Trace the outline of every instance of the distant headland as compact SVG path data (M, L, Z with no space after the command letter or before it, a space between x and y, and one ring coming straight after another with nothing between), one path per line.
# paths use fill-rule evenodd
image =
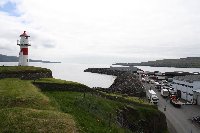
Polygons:
M172 59L167 59L152 61L137 63L117 63L112 65L115 65L131 66L144 66L159 67L169 67L184 68L200 68L200 57L186 57L188 58Z
M20 59L16 56L9 56L0 54L0 62L18 62L19 60ZM29 62L36 62L49 63L62 63L60 62L55 62L49 61L37 60L29 59Z

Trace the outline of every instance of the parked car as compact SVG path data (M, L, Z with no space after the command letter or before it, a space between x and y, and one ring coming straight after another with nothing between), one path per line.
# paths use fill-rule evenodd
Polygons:
M145 80L146 82L145 78L141 78L141 80L144 84Z
M174 94L175 96L176 92L174 89L174 88L171 88L168 90L170 95Z
M155 82L155 81L151 79L150 82L152 84L156 83Z
M161 84L156 84L155 87L159 92L161 89Z
M169 91L166 89L161 89L161 95L165 98L169 96Z
M200 116L197 116L192 118L192 122L196 122L196 123L200 124Z

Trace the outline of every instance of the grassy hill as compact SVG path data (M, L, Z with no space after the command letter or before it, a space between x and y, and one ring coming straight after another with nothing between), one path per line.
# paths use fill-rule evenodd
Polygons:
M72 132L76 131L75 123L72 116L68 114L60 112L58 110L54 105L53 107L51 101L48 97L41 93L39 89L32 85L33 84L29 81L25 81L17 79L1 79L0 82L0 132L28 132L26 133L33 132Z
M172 59L167 59L152 61L137 63L116 63L116 65L120 65L133 66L145 66L160 67L170 67L185 68L200 68L200 57L186 57L188 58Z
M38 79L34 81L32 80L22 80L15 78L8 78L4 79L0 79L0 132L41 132L64 132L69 133L73 132L92 133L100 133L104 132L115 133L144 132L150 131L158 133L167 131L165 116L162 112L158 111L156 107L148 103L145 99L141 99L137 97L125 97L119 94L114 94L97 91L92 91L92 89L82 84L70 81L66 81L52 78ZM44 89L45 85L48 89ZM65 87L62 89L58 88L60 87ZM152 124L157 123L156 126ZM38 85L42 83L42 86ZM15 69L13 68L8 70Z
M88 133L92 132L99 133L104 132L121 133L135 132L144 131L142 132L150 131L154 131L158 132L162 131L166 131L166 123L164 114L157 110L156 106L149 104L147 100L136 97L125 97L119 94L107 93L99 91L90 90L84 85L74 82L55 79L48 79L44 79L36 80L35 83L43 84L40 87L44 94L54 101L59 109L61 111L70 114L74 117L77 124L80 132ZM118 119L120 119L119 112L125 112L124 125L122 126ZM64 89L60 88L60 84L68 85L63 88ZM141 125L141 120L148 125L146 126ZM46 83L52 84L50 88L48 88ZM154 122L159 123L152 128ZM72 90L69 88L73 86L77 86ZM123 110L128 108L128 113ZM130 116L128 117L126 116L126 112ZM132 125L135 128L131 128ZM86 90L85 92L81 90Z

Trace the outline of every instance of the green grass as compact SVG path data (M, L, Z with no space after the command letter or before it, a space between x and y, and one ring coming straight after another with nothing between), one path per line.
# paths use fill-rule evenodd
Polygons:
M150 108L156 109L157 111L157 106L156 106L153 104L149 103L149 102L146 98L142 98L130 96L126 96L115 93L105 93L107 92L98 91L99 93L105 97L110 98L108 99L112 99L119 102L126 103L127 105L127 103L135 106L139 106L140 108L140 106Z
M64 132L68 132L70 133L76 131L75 123L72 117L69 115L65 113L61 113L56 111L44 110L39 110L27 108L20 108L16 107L14 108L10 108L0 109L0 132L18 133L22 133L45 132L54 132L59 133Z
M109 132L112 133L116 133L121 132L119 133L127 132L131 132L126 129L120 128L116 123L115 116L116 118L116 109L117 109L123 106L123 104L122 103L106 99L103 98L98 96L92 96L91 94L87 93L86 94L85 99L83 93L77 92L65 92L53 91L55 92L49 91L51 92L43 92L51 99L57 102L61 111L68 113L74 116L75 119L79 126L80 132L91 133L105 133ZM109 127L109 116L111 113L111 120L110 118L111 123L111 127Z
M62 111L66 113L73 115L75 119L79 126L80 132L87 133L94 133L92 132L98 133L105 132L117 133L130 132L130 131L124 128L122 128L118 125L116 123L116 118L117 114L116 111L123 108L127 106L132 108L136 111L134 113L128 114L129 120L134 123L136 122L136 123L140 120L146 120L146 123L147 122L151 121L154 117L155 120L155 117L159 117L161 114L153 105L143 106L145 104L134 104L135 102L131 104L129 104L122 102L106 99L96 95L90 93L86 93L85 97L84 98L84 93L78 92L70 92L48 91L43 93L48 96L48 97L57 103L58 103L58 108ZM109 127L109 116L111 113L111 127Z
M31 81L16 79L12 78L14 79L1 79L0 82L0 132L11 132L15 133L28 132L26 133L33 132L76 132L75 121L74 123L73 117L68 114L60 112L58 107L56 103L53 103L48 97L41 93L39 89L32 85Z
M117 110L122 109L125 107L129 106L134 109L134 113L129 114L130 122L136 122L142 119L151 120L152 118L159 117L160 112L151 105L147 104L146 101L135 97L124 97L118 94L104 94L109 96L117 97L122 99L122 101L112 100L107 99L97 95L99 93L93 92L89 92L85 93L85 98L83 92L59 91L55 89L55 91L42 91L32 84L33 81L29 80L23 80L13 78L8 79L0 79L0 132L41 132L71 132L94 133L128 133L131 131L126 128L121 128L117 123L116 118L117 114ZM84 89L89 87L75 82L59 80L51 78L53 79L41 79L34 81L39 83L56 84L66 84L75 88L79 88L80 86Z
M50 83L63 84L77 86L81 86L87 88L89 88L85 85L81 84L77 82L63 80L59 79L51 78L41 78L36 80L35 79L35 83Z
M48 97L41 93L38 88L37 88L33 85L32 85L30 81L11 78L9 79L1 79L0 82L0 108L19 107L29 108L40 109L51 109L49 110L56 109L50 105L50 101Z
M27 72L31 72L29 73L34 72L51 72L51 70L49 69L39 67L29 66L0 66L0 73L16 73Z
M131 96L124 96L120 94L112 93L110 93L100 92L103 93L106 95L113 96L113 97L122 98L126 100L130 100L129 101L134 103L138 103L142 105L144 104L147 105L153 105L149 103L148 100L147 100L144 98L135 97Z

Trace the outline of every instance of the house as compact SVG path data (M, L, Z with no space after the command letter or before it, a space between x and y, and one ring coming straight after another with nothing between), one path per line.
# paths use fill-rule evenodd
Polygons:
M177 96L181 98L190 102L195 102L194 99L196 100L194 96L194 92L195 92L200 89L200 75L188 75L184 76L175 76L173 79L172 83L171 84L173 89L177 92Z

